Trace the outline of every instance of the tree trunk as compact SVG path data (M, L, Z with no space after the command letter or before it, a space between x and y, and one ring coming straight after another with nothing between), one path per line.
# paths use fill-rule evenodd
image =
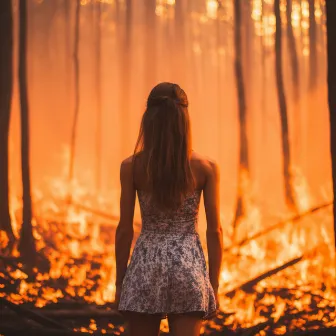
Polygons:
M186 53L186 47L185 24L185 18L183 4L183 0L176 0L175 9L174 31L175 49L175 56L173 56L174 63L174 73L176 77L176 82L182 86L186 85L186 71L185 67Z
M241 8L241 21L242 29L241 31L243 44L244 48L242 48L243 55L242 59L242 63L244 64L245 81L244 85L248 94L250 91L250 85L253 81L252 76L252 70L254 61L254 57L253 42L254 36L253 31L254 33L253 21L251 16L252 12L251 0L245 0L240 4Z
M309 89L312 90L316 86L317 76L317 31L315 15L315 0L309 0L309 52L310 50L309 57L310 70L309 77Z
M291 20L292 6L292 0L287 0L286 12L287 20L287 32L288 44L288 48L290 55L291 73L294 93L295 102L300 100L300 94L299 71L299 65L297 52L295 38Z
M221 56L219 51L221 46L221 28L220 12L222 8L220 3L217 11L216 24L216 46L217 68L217 119L218 117L217 123L218 123L217 127L218 137L219 160L220 166L223 162L222 143L222 126L223 118L222 103L222 99L223 99L221 94L222 90L222 75Z
M70 39L71 23L71 4L68 0L64 0L64 4L63 8L64 12L64 30L65 36L64 34L65 50L65 72L66 70L65 77L65 98L67 101L66 107L69 114L71 113L71 104L72 100L71 87L71 43Z
M74 46L73 59L74 67L74 71L75 93L75 97L74 116L72 128L70 148L69 177L70 197L71 195L71 186L73 181L74 175L74 163L76 146L77 130L78 119L79 111L79 98L80 100L79 91L79 39L80 11L81 6L80 4L80 0L76 0L76 5L75 27Z
M0 230L5 231L10 241L13 242L15 238L11 224L9 205L9 135L10 119L13 79L12 73L13 51L13 28L12 5L11 0L0 1L0 11L1 15L0 26L0 99L0 182Z
M299 64L296 45L294 33L292 23L292 0L287 0L286 10L287 24L287 34L288 50L290 57L291 72L293 96L292 102L295 104L291 105L295 108L296 113L294 113L295 119L293 127L295 127L293 132L295 137L293 146L294 150L296 149L297 156L301 162L302 155L301 151L299 147L299 140L301 137L301 112L300 89Z
M101 168L102 157L101 152L102 140L101 142L102 136L102 121L101 88L101 3L99 2L92 5L97 6L97 12L95 25L96 33L95 39L96 41L96 45L95 49L96 53L95 57L96 73L96 101L97 105L96 138L96 191L99 192L101 188L101 172L102 166Z
M147 0L145 6L146 19L145 46L145 73L146 83L145 87L147 92L146 93L148 96L149 92L156 83L156 73L157 69L156 58L157 54L156 33L156 12L155 14L156 6L156 0Z
M132 24L131 26L132 14L132 0L126 0L126 15L124 23L123 37L121 49L121 83L121 107L120 111L122 115L121 116L121 145L122 157L128 154L128 144L129 138L124 136L129 133L129 129L131 120L130 115L130 74L131 66L130 68L131 60L131 32Z
M32 209L31 194L30 173L29 150L29 110L27 86L27 14L27 4L26 0L20 0L19 3L19 81L20 103L21 125L21 156L22 174L23 196L23 221L21 229L21 234L19 246L19 249L21 257L26 264L32 267L36 264L36 248L33 235L32 222Z
M327 42L328 64L328 98L329 102L330 122L331 155L332 163L332 173L333 185L334 203L333 209L334 227L334 236L335 248L336 246L336 66L335 62L336 56L336 0L326 0L327 22Z
M265 36L261 34L260 38L261 56L261 76L262 80L261 89L261 100L262 122L261 126L262 130L261 142L267 141L268 130L267 123L267 96L266 92L267 90L266 85L267 87L266 62L267 60L266 55L265 40ZM265 6L262 6L262 21L263 23L263 18L265 14ZM261 170L264 167L260 167Z
M244 200L244 186L246 182L245 179L249 179L249 155L248 150L247 127L247 123L246 119L247 115L246 98L245 93L242 60L242 21L241 0L234 0L234 38L235 60L234 64L235 68L236 86L238 99L239 121L239 137L240 141L238 181L238 189L235 216L233 224L233 238L235 238L235 232L241 218L245 216L246 212L246 206Z
M284 183L285 195L287 204L292 211L296 212L297 208L292 184L291 169L291 159L289 135L288 119L287 108L287 104L285 95L283 79L282 60L282 39L280 7L280 0L274 0L274 9L276 20L275 47L275 62L276 82L277 86L279 107L280 111L281 131L281 139L283 158L283 167Z

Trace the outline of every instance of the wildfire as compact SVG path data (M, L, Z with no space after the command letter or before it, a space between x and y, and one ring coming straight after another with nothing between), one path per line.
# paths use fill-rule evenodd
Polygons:
M302 217L296 222L289 220L277 228L255 239L249 236L244 243L226 248L220 286L220 299L222 310L235 313L226 318L225 324L238 324L246 328L266 320L266 316L270 316L275 323L288 313L309 312L312 303L320 309L331 306L333 310L330 314L335 317L335 307L336 297L334 289L333 265L334 255L330 230L332 217L331 208L326 209ZM113 205L101 199L99 211L93 208L97 203L91 193L85 191L84 186L76 182L78 189L74 188L74 194L70 203L66 200L67 178L52 178L47 189L35 193L36 197L34 205L35 215L33 229L40 255L47 259L43 266L36 272L34 282L29 278L22 264L18 264L16 269L9 266L1 276L10 276L10 284L17 283L17 292L4 291L0 294L15 303L32 302L38 307L65 300L73 300L103 305L114 300L115 288L115 268L113 239L117 216L112 216L107 209L114 209ZM244 232L249 232L253 223L258 229L252 233L256 234L268 228L264 223L261 209L255 206L252 194L245 193L247 216L240 224ZM309 211L313 204L304 178L298 169L294 169L293 185L299 205L299 211L303 213ZM245 288L245 282L280 266L289 261L293 263L281 271L271 273L253 284L254 291ZM12 214L19 214L20 204L16 200L11 204ZM1 232L2 249L8 242L5 233ZM313 318L324 319L320 312L316 312ZM113 192L114 196L110 201L117 203L117 192ZM95 322L91 322L89 329L95 331ZM245 181L244 186L251 191L249 183ZM163 331L168 326L163 323L161 327ZM330 319L323 323L330 326ZM280 328L277 332L280 334L285 331ZM288 295L292 298L289 302Z

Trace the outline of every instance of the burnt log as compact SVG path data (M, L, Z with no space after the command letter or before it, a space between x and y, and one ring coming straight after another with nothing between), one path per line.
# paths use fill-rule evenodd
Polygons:
M23 318L29 319L33 321L38 323L43 326L65 331L69 330L67 327L55 321L29 309L21 307L21 306L13 303L9 301L4 298L0 298L0 304L5 306Z
M254 286L259 282L289 267L294 265L303 260L304 256L303 255L299 257L291 260L287 262L282 265L268 271L248 281L234 289L224 294L229 297L233 297L236 293L238 290L242 290L246 292L250 292L252 291Z
M224 247L224 252L226 252L230 251L235 248L240 247L244 245L252 240L254 240L266 234L287 224L294 223L298 222L301 219L318 211L326 208L332 205L334 203L330 202L328 203L314 207L308 210L289 219L280 222L267 228L266 229L248 237L235 244L229 246L225 248Z
M112 319L116 323L123 323L124 319L121 313L114 309L113 310L99 309L95 309L89 308L84 304L82 308L72 309L60 309L38 308L30 309L30 312L35 313L39 315L43 315L43 317L61 320L76 319L99 319L104 318ZM15 316L12 312L8 311L6 312L2 312L1 316L3 317L10 318Z

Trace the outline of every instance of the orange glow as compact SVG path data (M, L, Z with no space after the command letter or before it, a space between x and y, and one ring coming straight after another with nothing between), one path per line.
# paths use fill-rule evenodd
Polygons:
M266 321L264 308L276 322L290 309L307 310L315 296L320 296L319 307L336 306L334 268L335 254L332 232L332 212L330 204L332 198L325 69L325 50L318 48L319 73L314 91L309 93L306 89L309 73L307 64L310 56L308 1L294 1L291 16L300 68L300 100L295 100L285 30L285 20L283 30L284 79L288 108L292 185L298 207L298 214L293 214L286 206L283 183L280 120L277 102L273 47L276 24L273 8L274 0L253 0L249 17L253 31L250 36L243 36L243 63L248 115L248 143L251 159L249 172L238 170L239 126L234 70L234 23L232 1L221 1L221 8L216 0L192 1L185 18L183 28L174 26L172 13L176 0L156 0L157 23L151 54L147 55L146 24L143 4L139 5L140 10L132 12L131 40L129 48L130 64L129 107L126 112L121 109L123 69L121 63L126 20L126 1L120 1L121 9L117 13L115 0L102 0L102 58L101 62L102 106L102 186L99 190L94 184L96 173L95 131L97 113L94 78L96 62L93 51L92 14L89 9L90 0L80 0L83 7L80 48L80 111L74 180L68 185L70 124L73 108L72 47L67 49L65 22L60 18L55 19L47 40L53 43L52 51L47 48L43 35L35 26L29 58L30 70L32 200L34 213L33 232L38 251L50 262L50 268L37 271L35 282L29 282L27 274L21 269L9 270L10 277L19 281L18 293L0 294L17 303L33 301L38 308L53 302L74 298L99 305L115 301L115 272L114 237L119 215L119 169L121 160L132 153L147 93L156 82L166 80L180 83L189 96L195 150L213 157L221 167L221 216L224 233L225 250L219 288L222 310L234 313L225 320L228 325L247 327ZM22 219L22 198L19 147L20 140L19 131L18 94L14 92L10 140L10 213L14 234L18 238ZM251 294L239 288L245 282L302 255L301 261L257 283ZM239 171L246 214L240 219L235 242L231 240ZM323 41L324 7L318 2L315 8L320 46ZM152 83L143 65L149 56L153 63L157 62ZM198 227L204 247L206 223L202 208ZM292 302L274 293L284 288L294 293ZM139 234L140 211L137 204L135 215L135 237ZM92 319L88 328L83 327L78 330L95 333L97 322ZM8 236L0 230L0 248L8 246ZM254 235L269 229L278 223L284 224L254 239ZM161 331L169 330L167 321L161 321ZM275 331L280 335L288 331L284 325ZM307 214L313 207L324 206L320 210ZM224 295L235 289L233 299ZM14 248L11 256L16 257L20 254ZM320 312L310 317L321 320ZM284 16L286 8L282 1L281 10ZM183 66L174 64L181 58ZM180 47L183 36L185 45Z

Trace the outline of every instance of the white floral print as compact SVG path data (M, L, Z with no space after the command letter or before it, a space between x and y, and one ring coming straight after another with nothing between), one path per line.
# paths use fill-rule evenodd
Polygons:
M181 207L176 211L169 213L158 210L152 203L147 192L137 190L142 218L142 230L137 240L123 281L118 311L133 311L154 314L161 314L163 318L172 313L201 312L204 320L212 317L216 310L216 303L213 289L210 283L203 251L199 235L196 230L201 191L197 190L186 198Z

